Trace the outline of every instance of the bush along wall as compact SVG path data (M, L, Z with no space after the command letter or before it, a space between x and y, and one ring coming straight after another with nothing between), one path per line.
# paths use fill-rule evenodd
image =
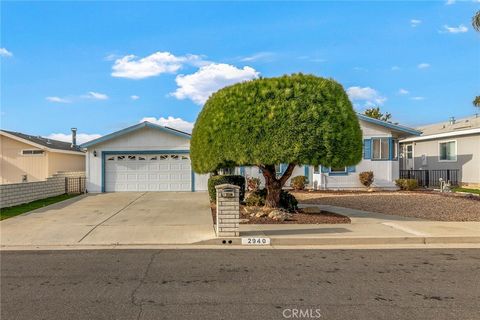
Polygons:
M223 184L231 184L236 185L240 187L240 201L243 201L245 196L245 178L240 175L218 175L214 176L211 176L208 181L208 190L211 203L216 201L216 191L215 186Z

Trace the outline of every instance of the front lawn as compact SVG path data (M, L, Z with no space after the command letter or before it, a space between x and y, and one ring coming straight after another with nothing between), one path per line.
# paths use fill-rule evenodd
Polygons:
M480 195L480 189L476 189L464 188L459 187L455 188L452 188L452 191L457 192L462 192L476 194Z
M424 192L420 191L406 192L402 191L396 192L316 192L292 192L300 204L314 204L329 205L374 212L386 214L418 218L437 221L480 221L480 201L476 199L457 196L453 193L442 194L435 192Z
M77 196L76 194L65 194L61 195L38 200L28 203L10 207L0 209L0 220L2 220L27 212L43 207Z

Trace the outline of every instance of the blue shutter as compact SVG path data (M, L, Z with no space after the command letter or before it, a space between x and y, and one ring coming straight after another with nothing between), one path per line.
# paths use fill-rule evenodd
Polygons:
M371 159L371 152L372 150L371 145L371 139L364 139L363 158L366 159Z
M283 163L281 164L280 165L280 174L283 175L286 170L288 166L288 165Z
M245 168L246 167L242 166L240 168L240 175L245 176Z
M388 138L389 155L388 159L391 160L393 159L393 138L391 137Z
M355 166L348 166L347 168L347 172L350 173L351 173L355 172L356 168Z
M304 174L308 179L309 175L309 166L305 165L304 166Z
M330 171L330 167L322 166L321 167L321 172L324 173L329 173Z

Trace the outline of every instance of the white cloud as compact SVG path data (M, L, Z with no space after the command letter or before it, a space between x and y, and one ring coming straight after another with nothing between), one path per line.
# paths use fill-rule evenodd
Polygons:
M381 105L388 99L380 95L375 89L368 87L360 87L354 86L347 89L347 93L349 97L352 101L364 101L366 106Z
M156 52L143 58L139 58L134 55L127 55L121 58L117 59L112 67L113 71L111 74L114 77L134 79L140 79L157 76L163 73L175 73L186 63L188 63L199 67L205 63L201 57L197 55L176 56L168 52Z
M44 98L48 101L56 103L71 103L71 100L64 98L63 98L56 96L51 96Z
M99 134L95 134L77 133L77 144L81 144L98 138L102 136ZM47 138L55 140L58 140L66 142L71 142L72 138L71 134L55 133L53 133L49 135L48 134Z
M247 62L256 61L260 60L271 59L274 55L274 53L270 52L260 52L253 54L253 55L241 58L240 61Z
M90 91L85 95L81 96L88 99L101 100L105 100L109 99L108 95L101 93Z
M403 95L408 95L409 93L409 91L405 89L401 88L400 88L398 92L398 94Z
M392 71L396 71L400 70L400 67L398 66L392 66L391 69Z
M420 24L421 24L422 21L417 19L411 19L410 22L411 27L416 27Z
M420 69L425 69L430 67L431 65L427 63L421 63L416 66Z
M425 98L420 96L414 96L416 97L412 97L411 100L422 101L420 100L425 100Z
M211 94L224 87L230 85L240 82L257 78L260 74L256 70L250 67L246 66L242 68L238 68L234 66L226 64L219 64L213 63L201 67L197 72L187 75L178 75L175 80L178 86L177 90L171 94L178 99L190 99L196 103L201 104L205 103Z
M444 25L443 28L444 28L443 32L446 33L452 33L454 34L459 33L463 33L468 32L468 28L465 25L461 24L457 27L451 27L447 25Z
M193 129L194 123L186 121L180 118L175 118L171 116L170 116L166 118L161 117L157 119L158 118L152 117L145 117L139 121L142 122L147 121L155 124L172 128L179 130L184 132L191 133L192 129Z
M132 95L129 97L133 100L136 100L140 99L140 96L136 95Z
M5 48L0 48L0 56L5 57L11 57L13 56L12 52L9 51Z
M452 5L456 3L456 0L448 0L444 3L447 5Z

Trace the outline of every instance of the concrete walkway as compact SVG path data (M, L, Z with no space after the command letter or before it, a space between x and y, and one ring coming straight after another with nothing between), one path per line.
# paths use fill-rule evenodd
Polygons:
M175 192L127 192L125 193L109 193L81 196L18 216L4 220L0 222L1 239L1 247L16 246L42 246L49 245L72 246L82 245L153 244L189 244L215 237L207 193Z
M450 222L430 221L407 217L381 214L346 208L326 205L299 205L303 207L319 207L323 210L340 214L350 217L352 224L299 224L295 225L289 224L261 224L257 225L245 224L240 225L241 237L269 237L273 245L345 245L408 244L455 243L475 243L480 245L480 222Z

